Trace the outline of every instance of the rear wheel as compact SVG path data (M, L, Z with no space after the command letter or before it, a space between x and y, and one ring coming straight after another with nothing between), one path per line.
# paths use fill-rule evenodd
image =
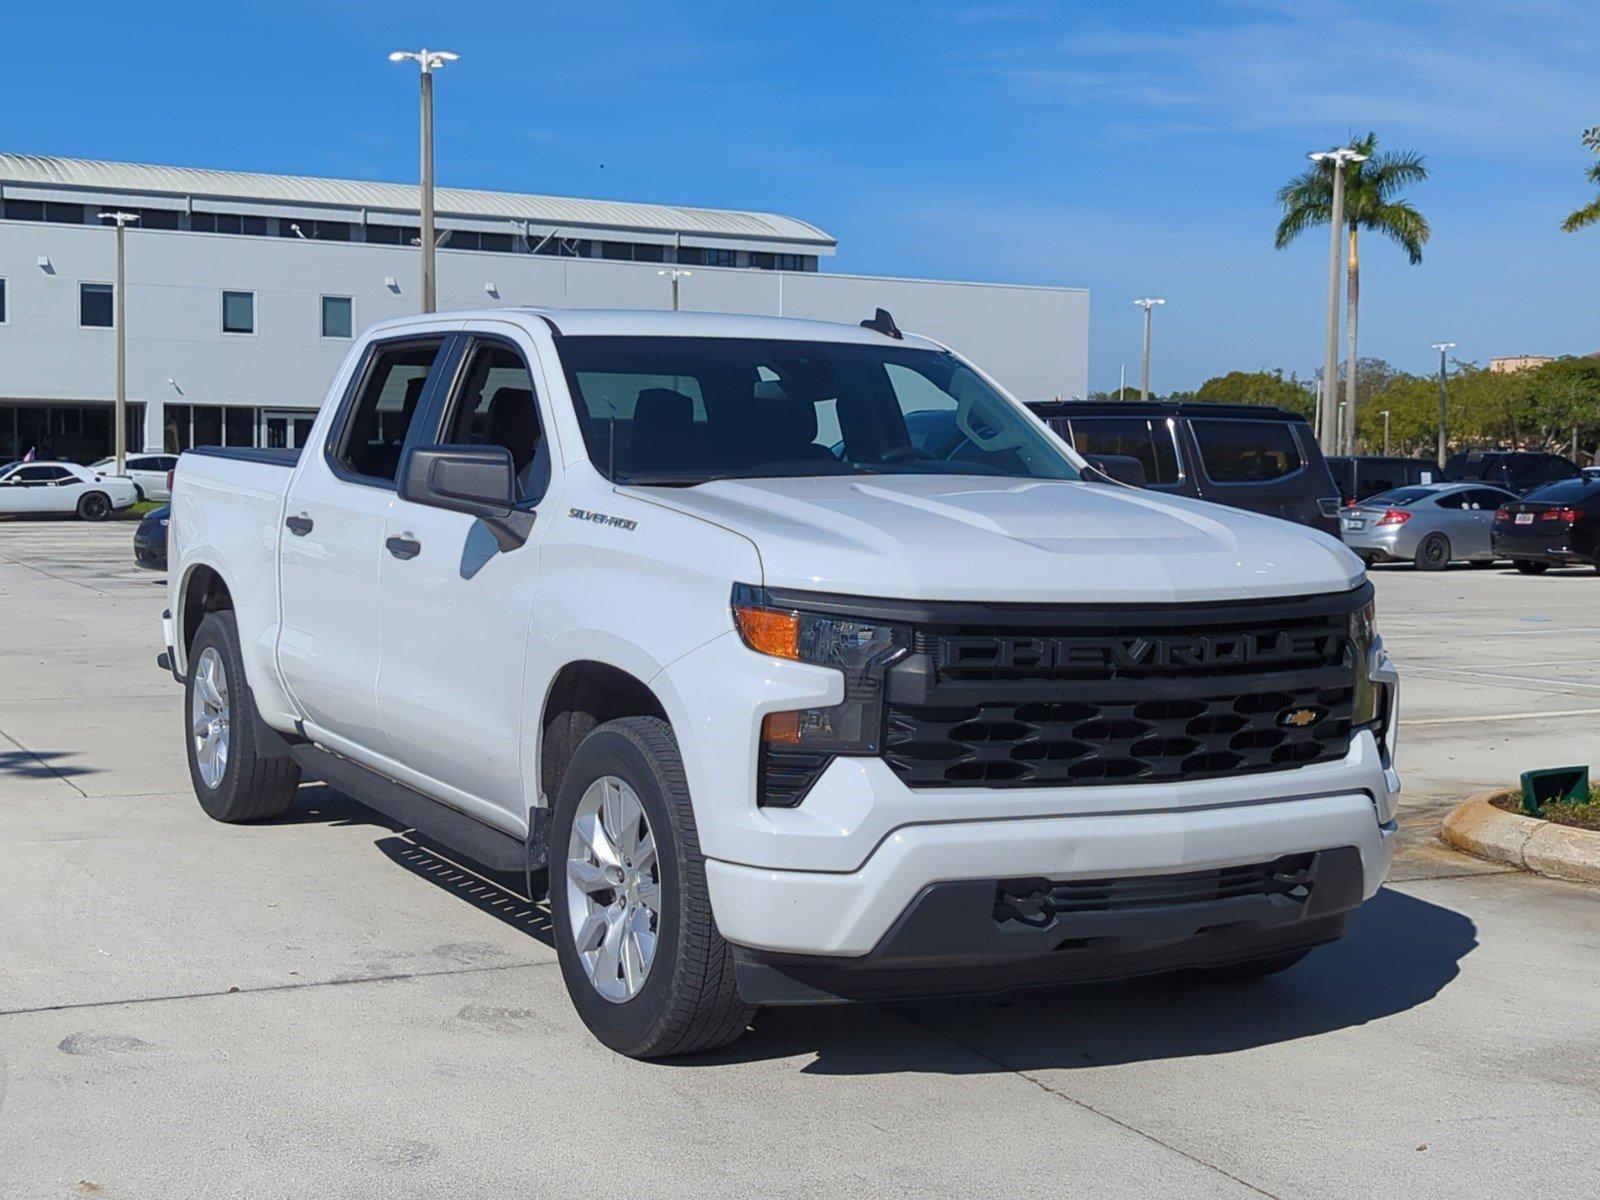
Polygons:
M1534 560L1519 559L1514 561L1514 566L1518 572L1529 575L1537 575L1545 573L1549 569L1549 564L1545 562Z
M585 1026L608 1047L635 1058L651 1058L708 1050L728 1044L743 1033L754 1010L742 1001L734 984L732 954L714 923L682 761L669 726L657 717L626 717L598 726L579 745L561 783L552 817L550 901L559 962L568 992Z
M1435 532L1426 536L1419 545L1414 556L1414 561L1418 570L1435 571L1447 568L1451 559L1451 547L1448 539L1444 534Z
M190 773L195 794L205 813L217 820L233 824L279 817L291 807L300 779L300 768L289 758L260 755L255 741L256 713L245 675L233 612L219 611L205 615L190 648L186 689L186 738Z
M109 496L100 492L88 492L81 497L76 507L77 515L84 521L102 521L110 515L112 508Z
M1223 982L1235 982L1252 980L1281 972L1295 966L1311 952L1306 948L1203 969L1203 974L1208 978Z

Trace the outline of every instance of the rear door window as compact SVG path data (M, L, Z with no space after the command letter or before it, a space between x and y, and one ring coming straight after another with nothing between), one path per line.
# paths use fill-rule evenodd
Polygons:
M1306 462L1290 424L1279 421L1244 419L1194 418L1191 424L1206 473L1213 481L1221 483L1244 483L1267 482L1286 477L1302 469Z
M1138 459L1143 466L1147 484L1172 484L1180 481L1182 476L1171 428L1167 420L1125 417L1073 417L1067 423L1067 434L1075 449L1082 455L1120 455Z
M392 484L396 478L401 454L430 372L444 342L442 336L375 345L369 353L359 392L343 426L343 435L336 458L340 467L349 474L378 483Z

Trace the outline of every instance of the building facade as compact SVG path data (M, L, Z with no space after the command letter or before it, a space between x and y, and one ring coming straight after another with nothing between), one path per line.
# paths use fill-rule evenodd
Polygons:
M348 345L368 324L418 311L417 188L400 185L0 155L0 461L28 452L89 461L110 451L115 377L114 231L100 214L118 211L138 214L126 237L129 448L178 451L197 445L298 446ZM438 306L441 310L509 306L668 308L672 302L671 268L679 268L679 305L685 309L857 321L884 306L902 327L940 339L975 360L1023 398L1082 395L1087 385L1088 296L1085 290L870 277L819 271L836 242L814 225L779 215L439 188Z

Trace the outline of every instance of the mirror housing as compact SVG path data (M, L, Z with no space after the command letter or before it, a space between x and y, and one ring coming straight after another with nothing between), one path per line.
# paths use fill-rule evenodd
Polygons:
M505 447L469 445L430 445L411 448L403 457L398 490L402 499L418 504L467 514L481 520L493 533L502 552L516 549L527 542L536 514L516 507L516 480L513 458Z
M1141 461L1133 456L1113 454L1091 454L1085 456L1086 462L1101 478L1091 481L1116 483L1143 489L1147 484L1147 477Z

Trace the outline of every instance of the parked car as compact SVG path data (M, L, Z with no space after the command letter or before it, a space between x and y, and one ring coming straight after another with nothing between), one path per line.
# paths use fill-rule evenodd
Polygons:
M164 505L145 514L136 530L134 538L134 554L136 565L149 569L163 571L167 570L167 547L170 513L170 505Z
M134 482L139 494L139 500L170 500L170 493L168 481L169 473L177 466L178 456L174 454L136 454L125 456L125 469L123 473ZM113 472L115 461L113 457L107 457L91 465L90 469L109 474Z
M1142 467L1143 486L1154 492L1198 498L1287 519L1338 536L1339 493L1307 421L1296 413L1265 406L1192 403L1055 401L1030 403L1029 407L1082 455L1136 458Z
M218 821L257 821L287 812L303 774L325 781L491 869L519 871L533 899L548 895L560 971L579 1016L604 1044L635 1057L702 1051L739 1037L756 1005L976 991L1190 968L1235 980L1282 970L1344 931L1350 913L1381 886L1395 846L1397 676L1374 629L1371 587L1355 554L1293 524L1091 478L1080 458L964 360L879 314L868 327L718 314L508 309L395 319L355 341L301 453L223 449L186 451L175 482L162 662L185 683L184 741L197 800ZM1199 437L1218 463L1308 462L1295 422L1249 416ZM942 458L909 440L906 414L945 407L970 445Z
M103 520L117 510L127 508L137 501L137 493L133 482L125 477L106 476L74 463L62 462L31 462L0 469L0 514L76 513L81 519L92 521Z
M1383 561L1412 561L1419 570L1442 570L1453 561L1464 560L1476 566L1491 566L1496 559L1491 540L1494 516L1499 506L1517 498L1507 490L1474 484L1448 483L1402 487L1372 497L1341 512L1341 537L1367 564Z
M1493 546L1497 556L1510 558L1518 570L1527 574L1541 574L1552 565L1595 564L1600 568L1600 480L1580 478L1547 485L1501 507L1493 524Z
M1565 457L1545 452L1472 450L1455 454L1447 459L1443 474L1445 481L1481 482L1499 486L1520 495L1550 483L1582 477L1580 468Z
M1428 459L1379 456L1329 456L1326 461L1345 506L1402 487L1429 484L1441 481L1444 473L1434 461Z

